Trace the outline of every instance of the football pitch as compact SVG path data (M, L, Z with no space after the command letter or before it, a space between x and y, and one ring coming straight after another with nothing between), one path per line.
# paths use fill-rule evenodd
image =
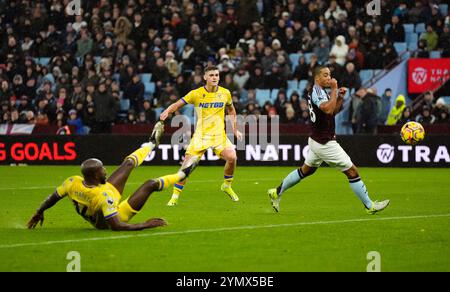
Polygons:
M385 211L373 216L367 215L360 202L350 188L345 176L334 169L322 168L285 194L281 202L281 212L277 214L272 209L266 192L268 188L276 186L294 168L284 167L238 167L235 176L234 189L241 199L233 203L220 189L224 168L200 166L192 175L176 207L165 206L171 195L171 190L153 194L141 212L130 223L138 223L152 217L164 217L170 224L165 227L130 233L95 230L77 214L67 198L45 213L44 225L33 230L26 230L26 223L39 205L68 176L79 174L79 166L67 167L34 166L14 167L1 166L0 171L0 271L65 271L70 261L67 257L69 252L76 251L79 255L81 271L221 271L225 272L272 271L365 271L376 258L381 271L450 271L450 169L427 169L361 168L360 172L372 199L391 199L391 204ZM145 180L174 172L177 167L157 167L148 166L139 168L132 173L123 196L128 196ZM107 167L110 174L116 167Z

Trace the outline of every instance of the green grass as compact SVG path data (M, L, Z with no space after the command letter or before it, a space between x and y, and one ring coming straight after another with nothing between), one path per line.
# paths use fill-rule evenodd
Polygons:
M199 167L191 177L176 207L165 206L170 197L170 190L154 194L132 222L140 222L152 217L164 217L170 224L166 227L133 233L95 230L76 213L67 198L46 212L44 226L32 231L25 229L25 224L45 197L53 192L55 186L71 175L79 173L79 167L29 167L0 167L0 206L4 209L0 213L0 271L65 271L68 263L66 256L69 251L78 251L81 256L81 271L366 271L368 251L376 251L381 254L381 271L450 271L450 169L421 169L361 168L360 172L373 199L391 199L391 206L382 213L374 216L367 215L360 202L352 192L344 176L334 169L322 168L314 175L286 193L281 203L281 212L277 215L272 210L265 190L276 185L293 169L281 167L238 167L235 178L234 188L241 200L236 204L219 190L223 171L221 167ZM142 167L133 172L124 194L129 195L146 179L174 172L177 167ZM109 173L115 168L108 167Z

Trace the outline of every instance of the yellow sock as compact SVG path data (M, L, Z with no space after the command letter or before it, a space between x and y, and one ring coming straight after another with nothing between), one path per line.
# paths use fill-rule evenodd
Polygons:
M234 178L231 174L231 176L224 175L224 183L225 187L231 187L232 181L233 183L233 178Z
M174 197L174 195L177 199L180 196L183 190L185 182L185 180L181 181L179 181L176 183L174 185L172 197Z
M135 167L137 167L141 165L145 159L153 149L153 144L149 143L146 144L146 145L140 148L125 158L127 159L131 159L134 163Z
M175 184L179 181L183 179L184 179L185 175L183 172L178 172L178 173L161 177L157 179L159 181L160 185L159 191L160 190L161 191Z

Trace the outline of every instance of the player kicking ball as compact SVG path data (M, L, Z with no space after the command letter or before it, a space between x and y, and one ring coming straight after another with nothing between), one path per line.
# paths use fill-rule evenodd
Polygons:
M324 66L319 66L314 71L314 77L315 83L310 94L308 96L309 111L312 124L312 133L308 140L309 150L302 167L290 173L277 188L268 190L268 194L271 200L272 206L275 211L279 213L281 197L287 190L315 172L320 165L324 162L333 167L337 167L347 176L351 188L365 206L368 214L374 214L385 209L391 201L387 200L379 202L371 200L364 183L359 176L358 170L342 147L337 143L335 133L335 116L341 109L346 92L346 88L339 88L336 80L331 78L330 69ZM325 90L325 88L331 88L330 95Z
M143 184L128 198L120 202L126 182L133 169L139 166L153 149L157 147L164 130L163 122L157 122L148 143L125 158L120 167L107 179L105 169L101 161L97 159L88 159L81 164L81 171L84 177L76 176L70 177L51 195L45 200L27 224L29 229L33 229L39 222L41 226L44 220L44 211L52 207L63 198L67 196L73 202L76 212L98 229L110 229L116 231L133 231L167 225L164 219L153 218L143 223L135 224L129 224L130 219L140 211L152 193L156 191L161 191L178 181L186 178L196 165L195 162L190 161L175 174L165 176L147 181Z
M233 190L231 186L233 181L237 158L235 149L233 145L226 135L225 128L225 109L231 118L234 135L241 141L243 135L237 130L236 123L236 113L229 90L219 86L219 71L217 67L213 66L209 66L204 71L204 78L206 85L190 92L186 96L169 106L160 116L160 120L164 121L172 114L187 104L194 104L198 120L194 134L190 143L186 151L185 158L183 165L189 164L191 160L200 160L207 149L212 148L217 156L226 161L224 169L224 181L220 189L224 192L235 202L239 201L239 197ZM172 206L176 205L187 179L182 179L174 185L173 195L167 205Z

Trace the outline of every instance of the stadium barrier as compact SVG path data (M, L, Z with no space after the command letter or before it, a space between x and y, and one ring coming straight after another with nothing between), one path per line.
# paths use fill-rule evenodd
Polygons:
M0 165L78 165L85 159L94 157L100 159L107 165L119 165L123 158L147 140L149 136L133 135L100 135L78 136L64 136L22 135L20 136L0 136ZM357 166L376 167L450 167L449 149L450 145L449 136L439 135L428 135L423 143L415 146L405 145L397 135L366 136L355 135L338 137L338 141L347 152ZM298 166L304 162L304 158L308 150L308 136L292 135L281 135L279 139L279 145L266 144L245 144L243 150L238 150L238 166ZM180 145L171 145L170 135L166 135L160 145L158 151L154 151L147 159L144 165L179 165L182 154ZM209 150L202 159L201 165L223 165L223 162Z

